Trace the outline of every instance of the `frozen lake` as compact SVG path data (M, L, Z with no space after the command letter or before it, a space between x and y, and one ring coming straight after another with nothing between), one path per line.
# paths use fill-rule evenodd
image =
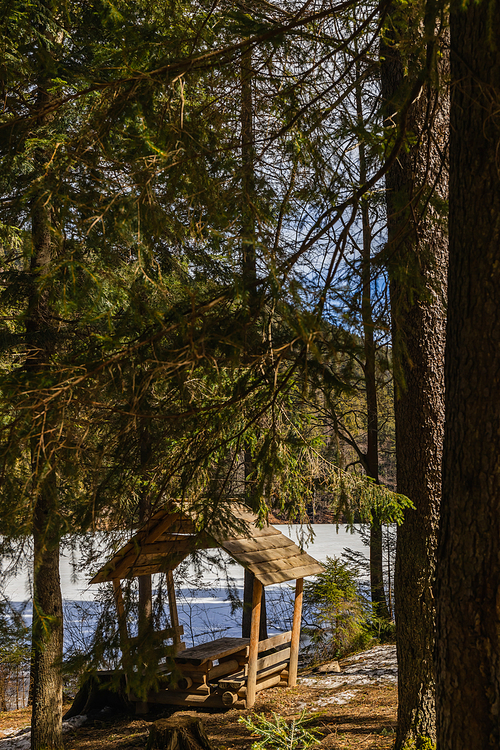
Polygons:
M243 569L222 552L226 573L222 573L214 563L203 564L201 570L190 564L185 565L183 575L177 575L176 582L180 620L184 626L186 646L190 646L200 641L224 635L236 637L241 636L241 609L232 612L231 600L228 594L228 575L232 592L242 599L243 589ZM66 633L66 648L75 637L84 641L92 632L92 625L99 607L94 598L100 586L89 586L88 582L106 558L85 571L75 571L71 563L70 553L61 557L61 583L64 601ZM340 556L344 548L367 553L359 533L351 533L345 526L325 525L313 525L314 538L308 540L308 531L300 526L275 525L281 532L303 546L317 561L325 561L327 557ZM292 610L293 585L285 584L266 587L267 609L270 633L289 629ZM20 603L30 599L29 573L25 571L4 584L4 594L13 602ZM31 618L31 605L27 604L24 615L28 622ZM153 587L157 586L157 576L153 576Z
M367 548L363 545L360 535L349 531L346 526L332 524L317 524L312 527L314 534L313 540L302 544L308 553L321 562L325 561L327 556L340 556L344 548L349 548L367 554ZM94 600L97 587L88 585L89 581L98 569L99 564L87 572L74 571L71 562L71 557L69 553L61 556L61 585L64 599L76 601ZM6 597L12 601L24 601L31 597L28 571L22 573L4 584L3 591ZM307 538L307 529L298 525L279 525L274 526L294 541L300 544L301 536ZM243 569L235 564L231 566L231 574L237 584L242 585L243 579ZM204 572L204 582L215 583L218 577L215 570Z

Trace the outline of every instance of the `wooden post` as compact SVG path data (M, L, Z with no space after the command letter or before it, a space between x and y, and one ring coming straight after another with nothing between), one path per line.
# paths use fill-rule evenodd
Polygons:
M172 628L177 629L179 626L178 612L177 608L175 592L175 587L172 570L167 570L166 575L167 592L168 598L171 624ZM179 633L174 629L173 642L175 654L176 653L184 649L185 644L181 642Z
M249 570L244 568L244 587L243 604L242 627L242 637L250 638L251 622L251 609L253 593L254 574ZM266 599L265 592L265 587L262 591L261 610L260 633L259 640L266 640L268 636L267 629Z
M138 576L139 596L138 631L139 641L144 644L143 639L147 639L149 634L152 629L152 575ZM136 715L143 715L149 712L148 701L137 701L135 704L135 711Z
M142 490L140 494L139 507L139 524L142 525L151 517L151 504L148 492L149 480L146 468L152 452L152 442L150 433L146 423L141 421L139 424L139 437L141 470L143 474L143 479L148 481L146 485ZM152 574L138 576L139 598L138 629L138 633L140 637L147 636L152 624Z
M121 587L119 579L113 578L114 599L117 611L120 640L120 645L124 659L126 659L129 655L129 640L126 621L126 617Z
M297 683L297 676L301 621L303 594L303 577L296 580L295 600L294 605L290 658L288 682L288 686L293 688Z
M139 635L143 635L148 632L152 624L152 574L141 576L138 577L139 593L139 615L138 619L139 625Z
M250 708L255 704L257 673L257 664L259 639L262 590L262 584L255 577L253 587L251 626L248 663L246 707Z
M126 620L126 615L120 581L118 578L113 578L114 599L117 611L120 640L120 646L122 653L122 667L125 674L125 679L127 685L128 683L128 672L131 667L131 656L129 638Z

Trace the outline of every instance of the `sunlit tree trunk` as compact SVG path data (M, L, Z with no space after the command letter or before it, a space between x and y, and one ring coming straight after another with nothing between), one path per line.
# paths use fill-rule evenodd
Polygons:
M367 448L365 456L365 469L368 476L378 483L379 479L379 468L378 445L379 440L376 368L376 349L372 303L372 233L369 212L368 199L364 198L361 205L362 232L361 263L362 296L361 303L364 349L364 378L366 393L367 427ZM370 581L371 595L374 613L385 620L390 618L384 590L383 563L382 524L375 512L370 529ZM364 124L361 84L361 69L358 62L356 72L359 83L356 87L357 120L360 126ZM358 149L359 153L360 185L366 184L367 179L367 165L365 143L361 140Z
M449 105L446 92L447 58L445 45L427 61L404 60L400 46L416 44L423 48L426 40L419 18L410 19L407 14L418 10L405 7L403 19L394 7L391 22L381 49L381 76L387 131L405 129L411 136L411 146L403 148L387 173L388 240L387 261L390 283L395 391L397 490L414 501L415 510L406 510L404 522L398 531L395 579L395 607L397 635L399 703L396 748L401 748L408 740L425 737L435 740L435 680L433 660L435 619L434 583L438 517L441 489L441 462L444 419L444 360L446 281L448 245L443 208L448 189L446 159ZM400 119L415 81L411 72L414 65L418 77L424 65L428 66L424 84L408 109L406 123ZM431 38L435 31L433 20L425 29Z

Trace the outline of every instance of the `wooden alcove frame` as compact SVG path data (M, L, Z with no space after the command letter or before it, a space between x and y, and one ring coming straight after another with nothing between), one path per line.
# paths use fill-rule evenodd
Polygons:
M231 706L253 707L257 691L279 684L296 685L304 577L321 573L324 567L271 525L260 527L254 514L240 504L235 504L231 511L238 530L230 532L210 527L199 534L189 513L169 508L158 511L95 575L91 583L113 582L122 651L130 646L120 581L126 578L146 576L161 572L166 574L171 627L155 635L174 641L170 651L174 658L176 677L173 683L148 695L146 703L129 693L129 699L135 701L138 712L147 710L147 703L161 703L190 706ZM254 575L250 639L223 638L188 649L181 640L183 630L179 623L173 577L173 571L185 557L197 549L221 548ZM296 580L292 630L259 642L259 633L262 592L264 585Z

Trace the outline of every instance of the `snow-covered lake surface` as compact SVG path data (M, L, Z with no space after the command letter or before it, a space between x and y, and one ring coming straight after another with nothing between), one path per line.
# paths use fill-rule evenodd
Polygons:
M301 538L306 540L303 544L305 550L319 561L324 562L327 557L340 556L344 548L349 548L366 554L367 548L363 544L359 533L351 533L345 525L323 524L317 524L313 526L314 538L308 542L307 528L295 524L290 526L286 525L275 525L281 532L296 542L300 544ZM77 601L94 600L97 587L88 585L89 581L98 568L98 563L93 570L83 571L74 571L71 560L70 553L61 556L61 585L64 599ZM12 601L22 601L31 598L29 575L27 571L4 583L3 594ZM243 579L243 569L234 563L231 573L238 585L242 585ZM204 583L216 583L218 576L217 570L204 571ZM104 554L103 562L107 559ZM360 529L360 525L355 528Z
M184 575L177 578L179 617L184 627L184 639L187 646L206 639L224 635L236 637L241 635L241 611L232 612L232 602L229 596L226 576L214 563L207 563L200 571L192 564L184 566ZM65 603L66 647L79 631L83 638L90 633L99 606L94 600L100 586L90 586L88 582L99 567L99 562L91 569L74 571L69 552L61 557L61 585ZM325 561L327 557L340 556L344 547L367 554L359 533L352 533L344 526L320 524L313 526L314 537L309 540L307 530L298 525L276 525L281 532L303 546L316 560ZM266 587L267 608L270 633L288 629L292 611L291 602L293 588L289 583ZM30 595L29 571L24 571L4 583L4 595L13 602L19 603L29 601ZM241 599L243 591L243 569L226 556L226 569L232 591ZM28 602L24 613L27 623L31 618L31 606ZM101 564L110 556L104 553ZM153 588L157 577L153 576ZM73 559L79 560L78 552Z

